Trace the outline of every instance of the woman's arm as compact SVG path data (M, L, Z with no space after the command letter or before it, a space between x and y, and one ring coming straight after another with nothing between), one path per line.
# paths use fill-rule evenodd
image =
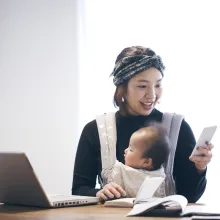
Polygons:
M179 136L176 151L174 163L174 170L173 172L174 178L176 182L176 188L177 194L181 194L187 198L189 202L196 202L203 194L205 190L206 186L206 170L202 173L198 171L198 170L193 162L189 160L189 157L196 143L194 135L188 123L184 120L183 121L180 129Z
M72 192L73 195L96 196L96 193L101 189L95 189L97 175L101 170L101 166L100 145L97 128L96 121L94 120L86 125L83 130L80 138L75 159L75 163L73 175Z

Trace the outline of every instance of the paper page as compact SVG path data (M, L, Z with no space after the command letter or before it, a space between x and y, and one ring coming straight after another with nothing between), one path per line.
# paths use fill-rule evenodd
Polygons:
M164 180L164 178L162 177L146 177L140 188L136 197L135 204L142 201L143 200L153 197L153 196L155 192Z
M168 196L163 199L167 199L165 200L170 201L175 202L179 204L182 210L184 210L186 207L188 203L187 199L183 196L181 195L170 195L172 196Z

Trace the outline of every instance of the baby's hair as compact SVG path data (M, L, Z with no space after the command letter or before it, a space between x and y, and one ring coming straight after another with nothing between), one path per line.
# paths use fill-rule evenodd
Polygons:
M143 157L146 158L151 158L152 160L152 170L155 170L160 168L168 159L168 158L170 151L170 145L169 138L167 134L167 131L160 123L152 122L146 127L142 128L140 128L149 132L149 127L152 131L152 135L150 139L148 138L147 137L145 141L146 145L146 148L145 148Z

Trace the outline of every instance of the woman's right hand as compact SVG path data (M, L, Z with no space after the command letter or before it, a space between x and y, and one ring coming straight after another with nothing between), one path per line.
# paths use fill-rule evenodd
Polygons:
M101 201L105 201L109 199L119 198L121 197L125 197L126 195L126 193L121 186L113 182L107 184L102 188L104 189L102 189L96 193L96 197L99 197L100 202Z

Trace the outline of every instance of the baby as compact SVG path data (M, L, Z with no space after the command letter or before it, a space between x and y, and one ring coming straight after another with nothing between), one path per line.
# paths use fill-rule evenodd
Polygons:
M147 127L142 128L132 134L128 147L125 151L124 158L125 156L125 165L116 160L116 162L112 173L113 181L118 184L122 186L126 192L128 197L136 197L138 191L142 183L146 177L161 177L165 178L165 173L162 164L167 161L169 154L170 148L169 143L169 139L166 133L166 131L161 125L154 123ZM158 189L155 194L155 196L164 197L165 195L165 189L163 183Z

